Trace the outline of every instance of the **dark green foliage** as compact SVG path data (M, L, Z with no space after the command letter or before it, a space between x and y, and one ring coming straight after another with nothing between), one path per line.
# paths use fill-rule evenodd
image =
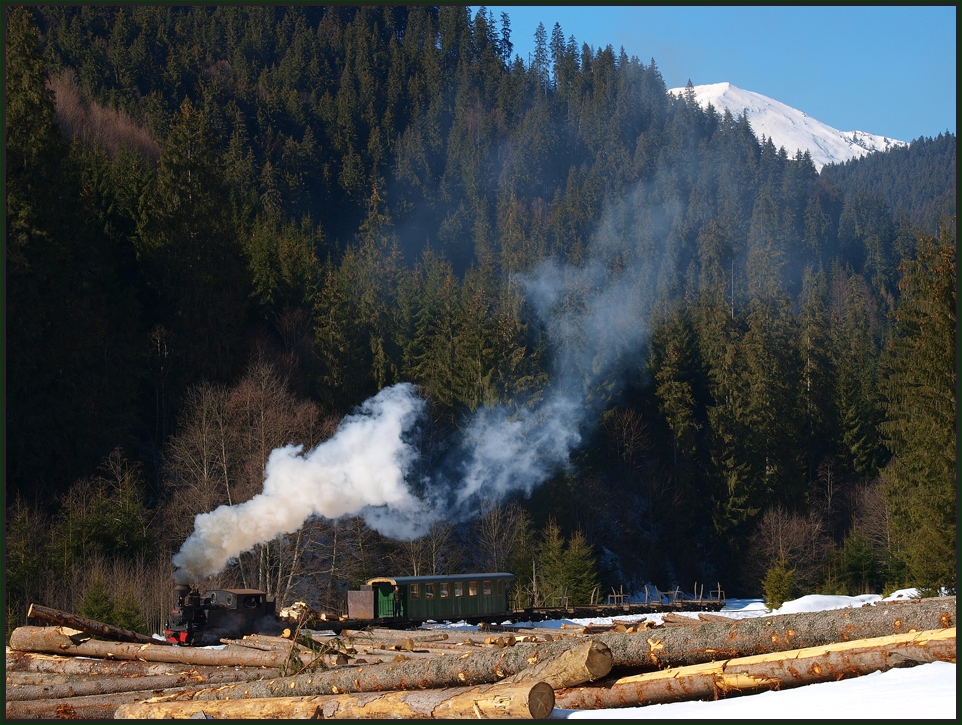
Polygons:
M858 527L853 527L845 539L841 553L841 575L847 586L847 591L853 595L868 593L875 593L881 586L878 557Z
M955 368L948 285L956 270L917 233L955 200L954 134L816 172L809 156L760 143L746 118L702 110L688 94L669 96L657 66L605 47L581 46L558 26L539 28L532 62L513 56L509 18L459 6L42 6L5 14L7 387L8 499L16 597L33 595L28 581L38 567L61 572L95 554L130 559L149 547L148 507L170 505L162 456L190 390L203 382L230 386L254 355L271 363L336 420L379 389L401 380L416 382L429 402L436 436L454 435L474 411L494 403L527 404L542 399L556 351L518 284L548 256L578 266L601 248L611 274L645 261L637 286L651 296L647 344L618 360L588 395L605 418L585 421L572 468L553 477L523 505L540 525L553 515L572 536L564 552L616 552L606 575L670 586L697 578L733 578L761 514L773 505L825 525L832 545L847 549L858 489L883 472L894 536L866 535L881 569L851 586L947 583L955 545L952 490ZM36 560L28 531L35 497L49 503L54 543ZM120 444L145 466L141 475L93 475L97 464ZM379 574L376 555L358 550L354 576ZM601 348L577 373L592 376L609 350ZM584 599L590 580L564 583ZM358 523L350 545L363 548L365 532ZM850 586L840 562L831 576ZM83 130L99 108L100 128ZM909 261L899 288L898 260ZM63 95L47 91L48 74Z
M957 156L956 135L947 131L934 138L919 137L906 147L894 148L885 153L870 154L866 157L841 164L826 165L820 174L848 195L863 191L880 195L892 210L906 214L913 225L929 234L935 234L943 217L955 215L957 207Z
M795 594L794 570L788 569L787 561L780 559L769 569L764 578L763 585L766 606L771 610L778 609Z
M881 387L886 415L881 428L894 457L882 473L887 498L893 511L898 556L905 562L911 580L930 590L940 587L957 588L956 547L956 519L958 503L956 444L957 398L957 275L955 219L945 222L937 239L923 235L918 241L916 254L902 264L901 297L895 312L896 331L886 351Z
M106 580L101 576L95 574L90 580L85 588L78 610L81 616L108 624L113 624L109 620L113 619L114 605Z
M110 180L100 177L71 153L56 121L52 94L46 87L47 75L30 13L21 7L4 14L6 22L4 105L6 113L6 277L6 425L8 493L32 498L57 496L65 482L85 474L136 425L135 402L139 384L138 311L129 280L130 240L119 230L108 232L96 206Z
M142 634L146 634L146 624L138 603L131 593L126 591L118 592L112 591L103 575L95 572L88 581L79 604L78 613L82 616L103 623Z
M149 530L150 512L145 504L145 498L139 466L128 461L119 450L115 450L102 464L101 475L76 482L64 496L60 513L53 528L49 551L51 563L66 577L77 566L84 567L97 556L112 559L131 559L149 552L151 543Z
M551 517L542 531L537 558L539 582L539 596L546 606L558 606L562 597L567 597L568 606L589 604L599 584L597 573L597 564L583 533L579 530L574 532L566 542L556 521Z

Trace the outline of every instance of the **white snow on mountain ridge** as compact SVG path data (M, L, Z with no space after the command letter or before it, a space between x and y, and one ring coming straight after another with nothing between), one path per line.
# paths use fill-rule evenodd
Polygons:
M790 106L757 93L744 90L726 82L693 87L696 100L704 108L710 103L720 115L727 108L736 119L745 111L755 135L759 138L771 138L776 147L784 147L791 158L798 150L809 151L815 166L819 170L827 163L841 163L870 153L907 145L902 141L860 131L843 132L825 124ZM684 94L685 88L673 88L669 92L676 95Z

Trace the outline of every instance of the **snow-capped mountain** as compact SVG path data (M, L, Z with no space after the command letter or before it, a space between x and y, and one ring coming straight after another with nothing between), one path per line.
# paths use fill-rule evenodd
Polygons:
M899 146L906 146L905 142L860 131L840 131L807 115L803 112L760 94L744 90L726 82L707 85L693 86L696 99L703 108L710 104L721 114L726 108L737 118L745 111L756 136L770 138L776 147L784 146L790 157L799 149L809 151L815 166L819 170L827 163L839 163L877 151L882 151ZM668 91L679 96L686 88L675 88Z

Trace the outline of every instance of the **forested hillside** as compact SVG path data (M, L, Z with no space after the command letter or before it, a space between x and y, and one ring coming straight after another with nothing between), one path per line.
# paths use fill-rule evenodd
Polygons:
M880 196L897 216L904 214L910 223L930 234L937 234L940 220L955 214L957 207L957 154L956 137L947 132L933 139L922 137L903 147L897 147L887 153L870 155L862 158L857 163L833 164L822 169L822 175L849 196L861 191Z
M599 260L609 279L656 262L657 274L633 280L648 299L635 344L592 378L579 447L531 496L487 501L473 518L437 524L423 540L393 543L354 518L311 521L301 532L260 545L220 576L334 609L346 586L378 574L508 569L527 582L537 560L541 594L652 582L665 589L719 581L730 595L760 593L767 574L779 570L799 587L839 593L956 585L956 255L954 145L950 134L816 173L810 157L759 143L747 120L700 109L691 97L671 98L656 64L539 28L530 64L512 54L510 19L459 7L162 5L5 7L6 243L6 548L8 627L19 624L30 600L155 629L172 597L170 558L191 531L195 514L248 499L260 490L266 458L276 446L324 441L355 406L392 383L412 381L429 404L425 451L443 447L480 409L500 403L533 405L549 386L563 353L523 285L548 260L580 270ZM739 554L750 544L766 556L742 567ZM576 293L559 303L579 310Z

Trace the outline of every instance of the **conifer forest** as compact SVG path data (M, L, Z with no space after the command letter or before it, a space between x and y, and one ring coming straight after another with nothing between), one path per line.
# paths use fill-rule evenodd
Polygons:
M565 592L572 602L615 588L721 586L729 596L759 596L774 578L795 592L849 594L957 587L957 322L956 137L951 132L817 171L808 153L791 154L755 134L748 120L669 94L656 61L580 44L569 29L539 27L530 59L514 54L509 16L458 6L88 5L4 6L5 248L5 618L8 635L33 601L144 632L158 631L173 601L171 558L194 528L194 516L260 493L270 451L291 442L312 449L361 403L394 383L411 382L426 402L423 466L485 408L534 406L564 376L581 382L576 446L529 491L488 499L410 541L383 536L360 516L318 517L245 553L218 576L220 584L261 588L284 605L300 599L336 612L347 590L376 575L514 571L518 604L538 593ZM642 304L615 308L619 324L599 337L586 316L560 339L529 291L548 269L581 284L550 300L554 312L579 312L593 289L619 279Z

